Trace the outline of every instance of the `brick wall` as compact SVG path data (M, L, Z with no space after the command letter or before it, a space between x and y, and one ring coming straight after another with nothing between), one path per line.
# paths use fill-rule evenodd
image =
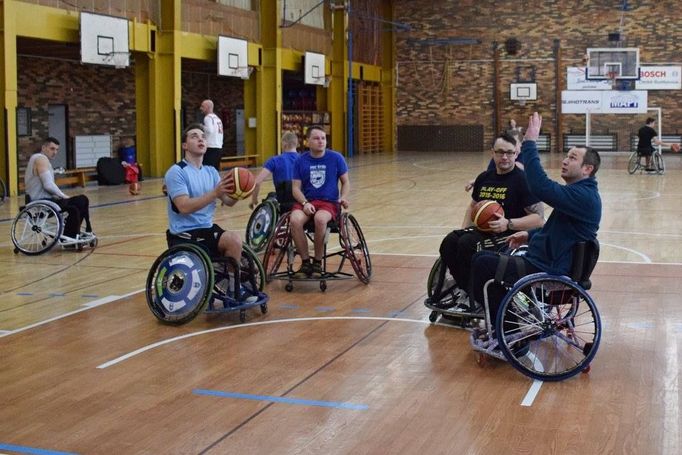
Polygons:
M23 167L32 153L40 147L41 142L48 134L48 104L66 104L68 115L68 135L71 140L77 135L90 135L107 134L112 136L113 147L117 148L121 138L135 135L136 122L134 73L132 68L120 69L95 65L82 65L77 62L38 57L19 56L18 61L18 106L31 109L31 136L18 137L19 166Z
M413 31L396 33L397 87L397 125L480 125L484 127L485 145L489 146L494 135L494 109L493 42L502 48L506 38L517 37L522 45L517 55L512 56L501 50L499 107L502 113L502 124L513 116L522 126L533 109L542 112L545 125L543 130L553 135L557 112L555 84L558 77L562 89L566 89L566 67L580 66L586 47L615 47L607 39L608 32L618 32L621 19L620 2L605 2L594 0L575 2L546 1L526 3L515 1L465 0L457 2L409 1L395 0L395 20L412 24ZM679 2L672 0L646 1L628 2L630 10L623 14L622 47L640 47L640 62L652 64L681 64L682 31L679 27ZM592 132L617 132L620 149L627 149L629 138L642 124L646 115L602 115L593 117ZM664 133L682 132L682 91L649 91L649 105L663 108ZM538 87L538 101L522 107L509 100L509 84L515 81L518 72L526 78L534 71ZM563 133L585 131L585 115L562 115ZM479 40L481 44L465 45L446 45L442 39L471 38ZM553 50L554 40L560 41L562 65L557 75ZM561 144L553 136L552 144ZM440 44L426 41L440 39Z
M236 142L235 109L244 109L243 94L244 81L238 78L218 76L214 73L208 72L188 71L183 68L182 77L182 106L185 114L184 125L195 122L200 114L199 107L203 100L210 99L214 102L214 112L223 120L224 132L224 154L229 155L236 155Z

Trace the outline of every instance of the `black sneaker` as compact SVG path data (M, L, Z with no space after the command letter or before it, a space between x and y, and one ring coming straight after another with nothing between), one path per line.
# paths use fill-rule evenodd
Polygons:
M317 275L321 275L325 272L323 272L322 264L320 260L313 260L311 268L311 275L313 274Z
M651 167L647 167L646 166L645 171L649 172L653 172L657 170L656 169Z
M307 277L311 276L313 272L313 264L309 261L311 260L306 260L302 262L301 266L297 272L294 274L299 275L303 275Z

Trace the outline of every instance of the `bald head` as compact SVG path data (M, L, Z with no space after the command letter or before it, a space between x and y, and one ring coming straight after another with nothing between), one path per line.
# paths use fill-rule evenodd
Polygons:
M214 108L214 104L211 100L205 99L201 104L200 108L201 112L205 115L212 113Z

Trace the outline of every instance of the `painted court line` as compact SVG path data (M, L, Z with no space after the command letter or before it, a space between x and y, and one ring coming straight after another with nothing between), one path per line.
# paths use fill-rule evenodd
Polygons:
M358 404L343 402L335 402L292 398L262 395L256 395L240 393L216 391L203 389L196 389L192 392L197 395L214 396L228 398L232 398L245 399L257 401L265 401L288 404L312 406L335 408L339 409L360 410L367 410L369 406L362 404Z
M182 340L202 335L223 331L250 327L262 325L266 325L282 323L290 323L327 320L364 320L415 323L427 325L436 325L444 327L453 328L450 324L434 323L424 320L418 320L405 318L389 317L353 316L345 316L333 317L329 317L313 317L282 319L267 321L262 321L237 325L214 328L187 334L171 338L147 345L104 363L97 366L96 369L105 369L158 347L173 343ZM529 399L529 404L524 406L531 406L542 384L541 381L535 381L524 399L524 402Z
M52 450L36 448L24 446L9 444L0 443L0 450L6 450L19 453L31 454L40 455L76 455L75 453L71 452L56 451Z
M0 338L31 329L73 315L107 303L126 298L145 291L144 288L140 290L134 291L124 295L110 296L100 299L96 301L87 303L82 306L84 307L58 316L10 331L0 331Z

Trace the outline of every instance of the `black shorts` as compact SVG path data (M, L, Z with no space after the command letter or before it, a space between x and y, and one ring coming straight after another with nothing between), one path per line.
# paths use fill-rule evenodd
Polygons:
M654 149L640 150L638 148L637 152L639 156L652 156Z
M220 237L226 231L216 224L213 224L211 228L204 228L187 231L177 234L173 234L169 231L166 231L167 242L169 248L176 245L189 243L197 245L209 254L209 257L218 257L222 255L219 250L218 246Z

